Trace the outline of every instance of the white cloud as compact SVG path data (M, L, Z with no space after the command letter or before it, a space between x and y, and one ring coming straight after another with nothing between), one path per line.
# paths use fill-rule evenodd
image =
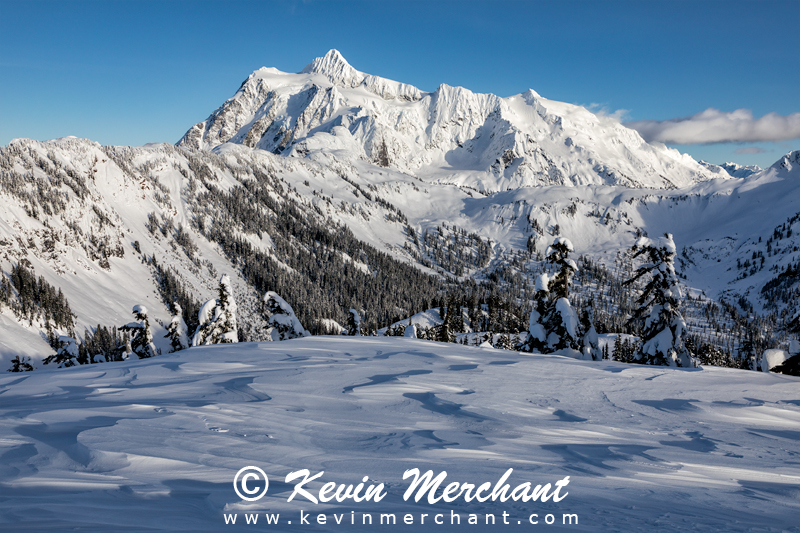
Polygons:
M800 138L800 112L784 116L774 113L770 113L758 119L753 118L752 111L745 109L739 109L729 113L722 112L712 107L702 112L690 117L673 119L662 121L646 120L627 122L625 125L638 131L647 142L655 141L671 144L703 144L727 142L757 142L780 141Z
M746 147L744 148L739 148L734 151L737 154L757 154L766 153L766 150L763 149L758 147Z
M612 118L620 122L629 114L629 110L623 109L619 109L612 111L606 104L592 103L582 107L584 107L593 113L599 116L608 117Z

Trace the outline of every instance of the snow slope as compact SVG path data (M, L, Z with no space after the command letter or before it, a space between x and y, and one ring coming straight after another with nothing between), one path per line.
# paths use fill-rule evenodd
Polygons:
M530 529L529 516L578 514L577 531L798 531L800 400L797 377L715 368L696 371L577 360L399 338L314 337L276 343L227 345L197 348L145 360L0 377L0 528L10 531L218 531L224 529L224 514L238 514L237 527L246 528L244 513L261 513L259 525L273 531L373 531L377 528L334 524L332 512L361 519L362 513L414 514L414 525L391 528L414 531L466 529L431 525L435 513L459 513L465 522L469 513L495 513L499 525L470 527L477 531ZM494 483L511 467L510 485L553 483L569 475L568 494L561 502L405 502L403 473L409 468L447 472L447 482ZM324 482L356 483L368 475L370 484L384 483L387 495L380 503L347 501L316 505L301 498L286 502L294 487L283 482L288 473L305 468L325 475L308 486L316 492ZM249 504L236 496L231 483L238 469L251 465L261 467L271 479L266 498ZM328 525L299 526L299 511L328 514ZM278 526L263 526L265 512L280 514ZM511 526L502 525L502 513L507 511ZM425 526L419 524L421 513L429 513Z
M729 177L721 167L710 170L684 154L663 145L648 144L635 132L611 118L595 115L582 107L549 100L531 90L508 98L474 93L465 88L442 85L429 94L412 86L356 71L335 49L316 59L298 74L283 73L273 68L262 68L250 74L233 97L186 133L177 145L209 150L225 143L234 143L295 157L315 157L332 152L349 161L365 160L431 181L456 184L488 192L539 185L616 185L664 188L684 186L715 177Z
M768 169L743 179L718 179L679 189L648 189L617 186L563 186L528 187L486 195L448 183L426 183L397 170L362 161L347 162L331 151L318 159L285 157L228 142L209 153L162 145L138 148L102 147L90 141L70 138L44 142L17 140L3 151L16 175L41 191L40 196L3 190L4 208L0 214L0 260L6 273L15 263L24 262L64 292L79 319L78 334L86 327L127 323L132 305L145 304L154 316L157 344L163 338L160 324L169 322L169 311L154 291L153 271L141 258L152 256L175 270L200 302L214 294L219 274L228 273L246 310L260 300L215 242L209 242L197 230L197 220L206 213L198 209L196 197L209 187L232 193L258 174L274 176L283 189L273 197L295 200L305 214L348 226L357 238L399 259L441 272L458 272L422 244L425 232L441 236L444 248L469 234L477 236L466 247L484 246L485 263L467 265L457 275L480 276L513 260L513 254L525 249L528 237L536 237L535 249L542 253L557 235L570 238L577 252L610 264L619 250L630 248L638 234L674 233L679 250L680 269L690 284L712 296L744 297L759 309L766 309L760 289L789 265L800 261L800 220L794 220L794 232L783 231L780 239L767 245L776 228L798 213L796 199L800 182L800 152L791 152ZM40 358L50 352L39 325L20 322L8 309L0 313L0 356L6 361L20 353ZM171 234L147 230L150 213L160 224L183 225L198 249L192 256L177 247ZM274 247L270 234L242 227L236 233L259 250L268 251ZM374 267L343 253L340 258L368 274ZM765 258L756 271L743 265L759 252ZM84 183L83 188L65 181L67 173ZM48 206L64 204L57 213Z

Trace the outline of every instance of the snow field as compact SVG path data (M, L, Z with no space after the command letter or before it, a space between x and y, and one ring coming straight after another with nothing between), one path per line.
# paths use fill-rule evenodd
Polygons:
M792 531L798 511L800 411L797 378L717 368L695 371L545 356L400 338L311 337L282 342L199 347L146 360L0 376L0 524L15 531L45 531L79 527L86 531L219 531L226 513L280 513L282 518L273 531L297 531L299 513L450 513L507 514L522 525L474 527L478 530L531 528L525 521L531 513L577 513L580 531L698 530L703 531ZM403 473L410 468L447 472L447 482L494 483L511 467L510 485L553 483L569 475L568 496L560 502L403 502ZM324 476L308 486L317 492L324 482L357 484L366 475L372 483L385 483L387 495L380 503L286 501L294 486L283 482L288 473L306 468ZM261 467L271 479L266 498L250 503L239 500L231 484L236 471L249 464ZM331 520L308 531L349 530ZM417 522L403 530L427 531Z

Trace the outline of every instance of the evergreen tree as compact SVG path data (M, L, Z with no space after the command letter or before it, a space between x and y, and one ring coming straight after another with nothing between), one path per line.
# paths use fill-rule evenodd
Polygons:
M756 370L758 366L758 362L756 342L754 338L754 330L750 327L746 327L744 338L741 340L739 350L739 359L738 361L740 369L751 370Z
M557 237L552 244L546 251L546 260L558 270L555 276L550 280L549 289L555 299L562 298L568 298L573 275L578 269L577 264L568 256L574 249L570 240L564 237Z
M612 360L622 362L623 360L622 355L622 348L621 344L622 342L621 338L622 334L616 334L613 346Z
M394 326L389 325L386 329L385 336L393 336L400 337L404 336L405 331L406 327L401 324L398 324Z
M270 326L269 334L273 341L279 341L308 336L311 334L302 326L292 307L282 298L276 293L272 291L267 291L263 299L264 305L264 315L265 319Z
M125 340L124 351L123 360L129 360L134 353L132 347L131 341L131 337L126 330L125 332L126 336Z
M219 299L217 308L218 312L215 322L215 326L212 332L212 337L213 343L238 343L238 337L237 319L236 315L237 307L233 294L230 277L226 274L221 277L218 288Z
M612 358L615 361L627 363L632 363L637 361L635 356L638 349L636 344L628 337L623 337L623 334L617 334L614 342Z
M356 309L350 308L349 313L346 332L348 336L362 336L361 325L361 317L359 313Z
M82 364L91 363L101 363L122 360L122 352L120 348L120 340L115 327L110 330L99 323L93 332L87 330L84 337L83 342L79 344L79 351L80 355L79 360Z
M559 353L572 356L580 356L580 345L578 331L578 318L577 314L570 304L568 297L573 274L577 271L577 264L568 256L573 249L572 243L567 238L557 237L546 252L546 257L549 263L559 270L549 283L550 300L543 322L546 334L547 353Z
M602 356L599 346L599 342L598 335L595 329L594 306L592 301L590 300L585 308L581 318L581 329L583 333L582 342L582 350L585 360L600 360Z
M33 371L34 369L31 363L31 358L27 356L23 356L17 355L11 362L11 367L6 371L11 372L20 372Z
M619 361L627 363L632 363L636 361L637 346L631 338L624 338L621 343L620 350Z
M507 350L513 350L513 346L510 337L507 333L501 333L499 336L495 345L495 348Z
M532 233L528 238L526 243L526 247L529 254L531 254L535 253L536 249L536 236Z
M733 367L735 363L729 355L721 349L710 344L704 344L696 351L696 357L701 365L709 365L727 367Z
M61 334L58 338L58 348L56 354L48 356L43 362L45 365L52 364L56 364L58 368L66 368L78 365L79 350L78 343L75 338Z
M453 293L450 297L448 301L447 313L448 325L451 333L465 333L465 326L460 298Z
M440 314L443 319L442 323L437 327L438 334L436 340L440 342L455 342L455 333L453 327L455 320L454 318L456 314L460 309L457 311L456 307L451 306L454 301L451 297L450 304L447 308L443 307L440 307Z
M119 329L130 333L130 348L131 352L137 355L140 359L153 357L158 354L153 341L153 336L149 325L148 312L147 308L141 305L137 305L133 307L132 312L136 320L125 325Z
M543 318L547 311L549 303L549 278L547 274L543 273L538 276L536 280L533 307L530 315L528 327L528 334L526 339L519 347L520 351L542 353L546 353L547 347L546 341L547 337L545 328L543 324Z
M209 300L202 305L198 313L198 327L192 339L192 346L206 345L224 343L238 343L238 337L236 313L237 307L233 294L230 277L226 274L221 276L218 287L218 298Z
M439 342L443 342L447 343L451 342L455 342L455 336L448 326L447 322L444 322L437 327L436 328L436 340Z
M185 349L189 347L189 343L187 327L183 317L181 306L177 302L173 302L173 317L167 329L167 333L164 338L170 338L171 352L174 352Z
M643 278L650 278L636 302L638 306L630 321L642 326L642 346L635 356L635 362L643 364L671 366L692 367L696 366L692 355L682 343L686 330L686 325L679 309L682 297L673 263L676 251L672 235L667 233L662 238L654 239L641 237L632 248L634 258L643 256L645 261L625 284L631 285Z

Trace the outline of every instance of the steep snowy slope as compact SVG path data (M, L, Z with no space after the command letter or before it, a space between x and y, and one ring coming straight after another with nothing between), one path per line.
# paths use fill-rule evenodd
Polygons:
M227 144L219 154L158 145L139 148L104 147L87 140L69 138L46 142L16 140L0 150L0 176L4 208L0 213L0 265L6 274L21 265L63 292L77 318L75 333L83 338L85 328L121 326L129 321L132 305L141 304L149 308L157 345L167 350L160 324L170 321L161 270L169 270L191 298L201 302L215 295L219 275L230 274L240 308L242 332L257 340L263 336L258 300L265 290L280 289L302 312L307 327L316 330L314 322L331 319L342 321L348 307L356 305L371 308L370 323L400 316L437 293L436 281L406 264L415 260L402 246L409 236L404 214L376 194L377 188L368 181L355 182L357 171L349 165L323 165L307 160L289 161L270 153ZM37 360L52 352L46 341L48 319L40 313L14 309L19 286L8 293L6 305L0 305L0 358L6 364L14 355L31 355ZM382 287L392 286L396 292L387 298Z
M220 531L224 530L313 531L375 531L383 528L407 531L529 531L555 519L554 527L577 531L796 531L798 510L800 407L797 394L798 378L718 368L691 371L607 362L581 362L557 356L542 356L398 338L319 337L275 343L228 345L192 349L152 359L0 377L0 529L11 531ZM510 467L509 485L553 483L570 476L560 502L484 501L403 501L405 470L447 472L437 497L450 482L494 485ZM285 484L286 474L303 469L324 474L304 487L316 496L325 482L385 485L382 501L312 503L300 495L287 503L297 481ZM238 470L250 465L262 468L269 478L268 494L256 502L241 501L231 484ZM395 513L397 526L380 526L380 513ZM246 515L258 513L257 526L247 525ZM372 514L373 526L363 526L362 513ZM279 515L277 524L268 525L265 513ZM300 511L311 514L309 526L300 522ZM460 516L460 525L450 525L450 511ZM572 514L572 526L563 526L563 514ZM236 525L225 525L225 515L237 517ZM402 523L406 512L414 517L412 526ZM319 513L327 515L326 525L315 523ZM477 514L478 525L468 525L469 514ZM496 525L486 525L485 514L493 514Z
M5 273L15 264L23 264L53 285L62 289L79 321L76 332L81 335L85 327L122 325L130 321L132 305L142 304L151 310L158 344L166 349L158 321L169 320L169 311L155 290L154 271L144 258L153 257L171 267L197 298L207 299L214 294L217 273L235 274L235 270L214 245L199 237L191 229L189 207L180 200L186 184L187 161L171 145L157 145L146 148L106 148L87 140L67 138L43 143L16 139L3 152L3 208L0 212L0 258ZM42 335L43 321L18 321L6 307L2 314L4 334L0 340L0 353L6 362L14 354L26 354L38 358L53 352ZM172 228L184 228L197 247L191 255L175 245ZM249 296L252 290L240 281L235 284L239 298ZM165 230L151 232L147 229L151 213L155 218L153 223ZM169 220L169 228L161 222Z
M138 148L103 147L86 140L64 139L43 143L19 139L2 151L5 208L0 215L0 250L4 272L21 263L63 291L78 318L77 329L125 324L133 304L145 304L151 311L156 328L170 319L151 258L174 272L196 300L213 297L219 274L231 274L245 316L241 323L252 332L260 328L256 291L274 290L279 283L310 328L331 319L342 322L350 305L370 309L370 322L377 328L424 309L423 300L438 289L422 280L400 307L390 304L376 275L391 276L398 266L386 267L365 245L423 269L467 278L484 276L507 266L524 274L535 257L525 255L532 239L534 251L542 252L557 234L572 239L577 252L609 264L641 234L673 233L681 249L682 271L692 285L712 296L727 295L732 302L742 296L759 310L795 309L781 277L781 299L762 292L766 284L798 261L797 234L791 229L796 212L798 152L791 153L771 168L743 180L719 179L680 189L632 189L620 186L553 186L519 189L486 195L449 183L425 183L400 171L361 160L351 161L335 150L304 158L289 158L228 142L211 153L160 145ZM5 334L0 339L0 353L5 361L18 354L45 356L49 351L42 321L21 319L7 308L0 316ZM308 232L275 217L288 205L285 214L331 228L347 227L358 241L333 251L313 240L300 242ZM267 262L297 279L291 282L253 272L254 264ZM350 290L330 283L342 276L360 279ZM319 277L319 269L333 266L340 273ZM350 296L332 300L327 295L334 289ZM392 293L406 282L392 281ZM327 298L326 305L305 303ZM190 244L181 243L179 227ZM247 246L229 246L237 239Z
M723 170L710 171L689 157L662 145L648 145L637 133L610 118L594 115L582 107L548 100L531 91L507 98L474 93L465 88L442 85L429 94L409 85L358 72L335 49L316 59L298 74L283 73L272 68L261 68L248 77L234 96L203 121L192 127L177 144L207 150L225 143L235 143L296 157L333 151L348 162L363 159L431 181L453 183L488 192L538 185L623 185L629 187L673 188L728 174Z

